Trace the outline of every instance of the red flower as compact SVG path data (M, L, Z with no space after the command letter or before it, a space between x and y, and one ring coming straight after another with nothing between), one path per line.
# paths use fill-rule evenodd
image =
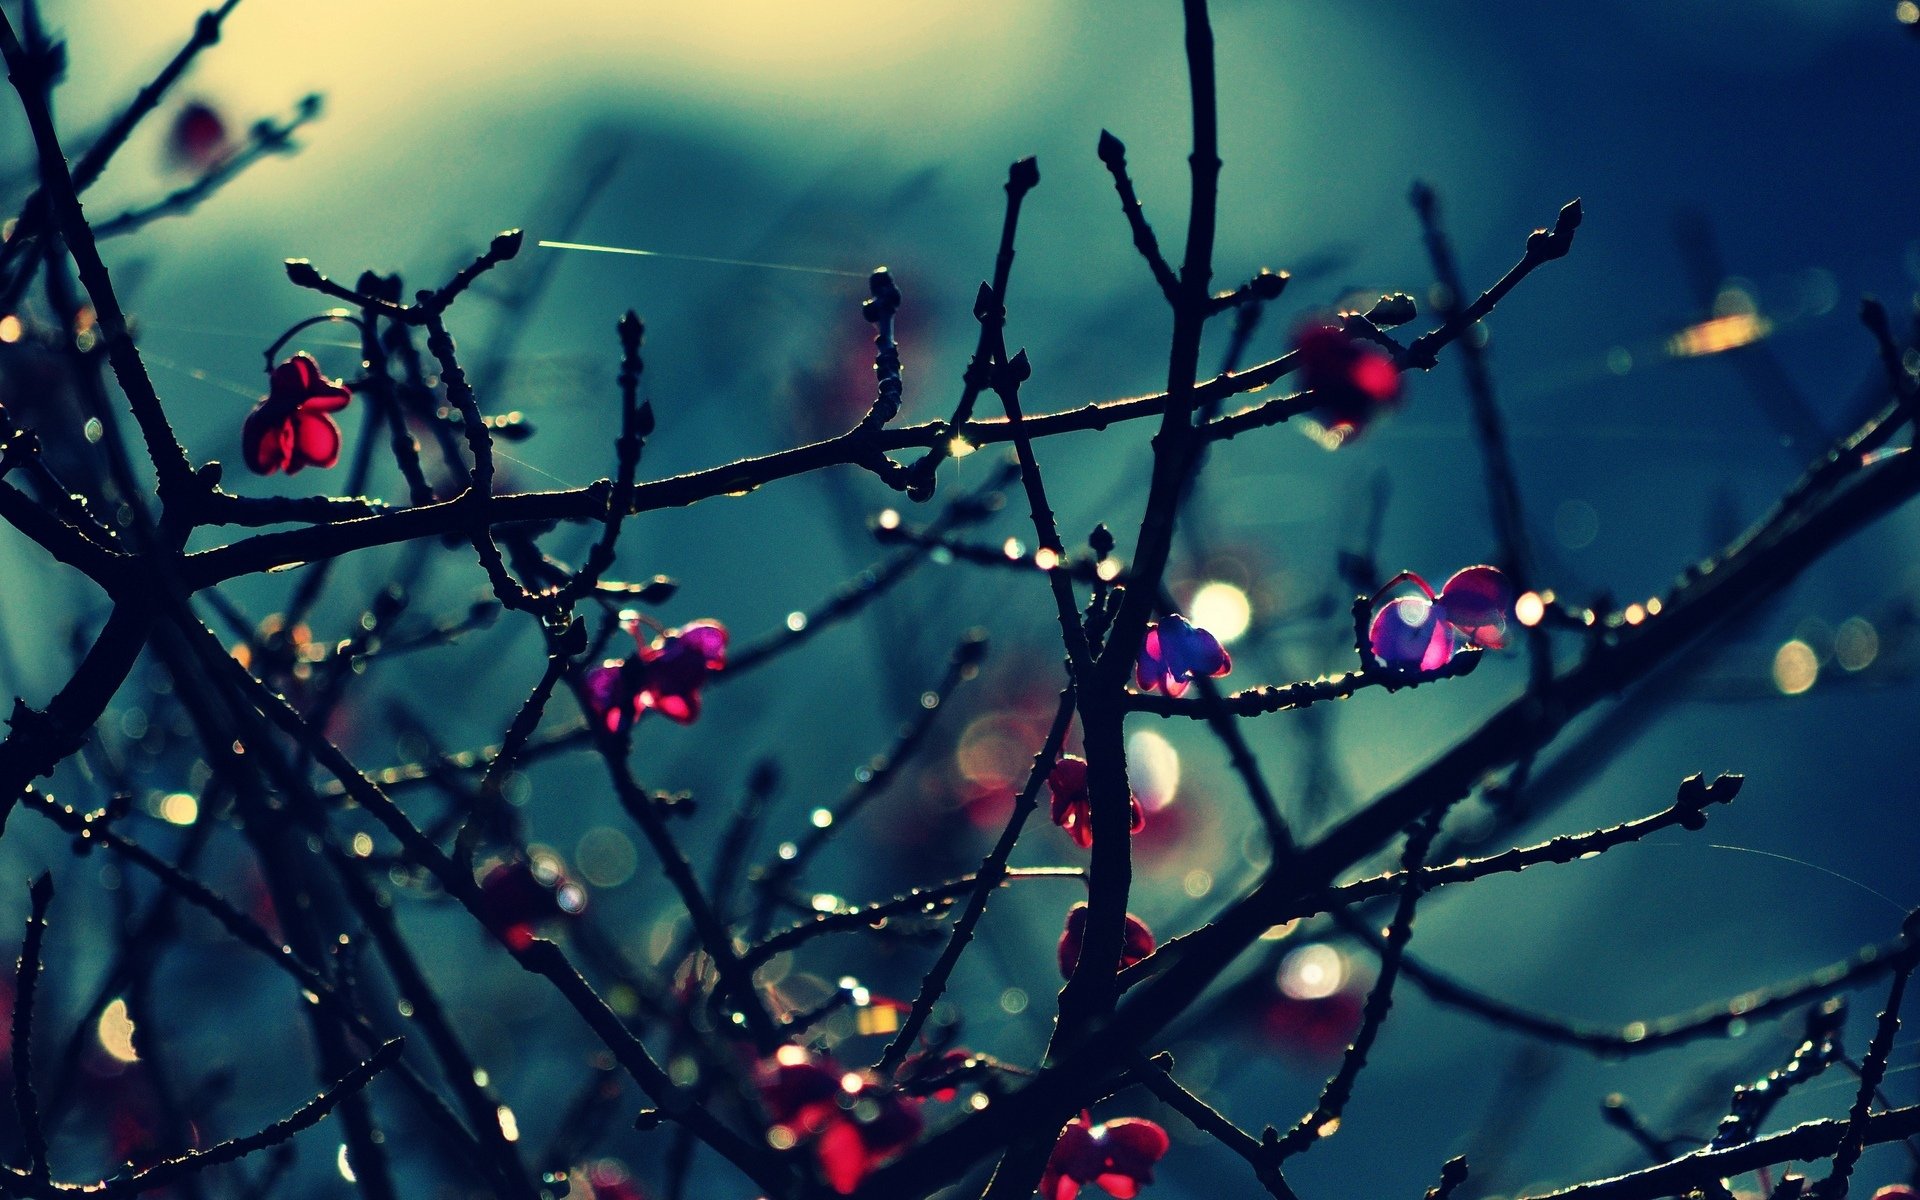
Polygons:
M352 393L338 381L325 379L313 357L301 352L272 369L269 392L247 416L241 435L247 465L257 474L267 475L283 470L292 475L310 464L326 468L337 464L341 447L341 430L328 414L346 406Z
M533 942L538 924L560 917L576 914L585 907L586 891L570 879L560 859L549 851L536 851L530 859L498 860L483 871L479 884L481 916L488 929L513 951L525 950Z
M1132 1200L1153 1178L1152 1167L1168 1150L1171 1142L1163 1129L1152 1121L1138 1118L1123 1118L1095 1126L1085 1112L1064 1127L1048 1161L1039 1186L1041 1200L1073 1200L1084 1184L1093 1183L1118 1200Z
M1350 957L1331 944L1315 943L1298 946L1286 955L1266 997L1262 1017L1267 1032L1284 1050L1309 1061L1337 1056L1348 1044L1360 1027L1368 984L1356 970Z
M719 621L704 619L662 633L649 645L640 643L635 655L623 661L613 659L589 671L586 680L590 707L611 733L620 731L652 709L679 723L690 724L698 717L701 707L700 690L709 674L724 669L728 632Z
M851 1194L873 1169L912 1143L923 1128L917 1103L882 1085L870 1071L845 1071L826 1056L789 1044L760 1066L755 1085L773 1122L768 1141L777 1147L794 1147L807 1138L814 1139L813 1150L829 1186L840 1195Z
M1380 606L1369 629L1369 643L1375 657L1392 670L1412 673L1438 670L1464 648L1497 649L1504 648L1507 620L1514 603L1512 587L1500 571L1488 565L1465 568L1449 578L1437 594L1418 574L1403 571L1380 590L1375 599L1404 584L1411 584L1419 593L1400 596Z
M1171 697L1182 696L1195 676L1220 677L1231 672L1231 656L1212 634L1191 624L1179 614L1169 614L1165 619L1148 627L1136 665L1136 682L1143 691L1162 690Z
M1067 832L1080 847L1086 848L1092 845L1091 805L1087 779L1087 762L1075 755L1065 755L1056 762L1048 777L1048 785L1052 795L1051 813L1053 822ZM1144 811L1137 798L1130 795L1131 813L1130 832L1137 833L1145 826Z
M206 171L219 164L232 151L225 123L218 111L204 102L196 101L187 105L178 112L168 135L167 156L172 167L182 170Z
M1069 910L1057 952L1059 969L1063 978L1070 978L1081 956L1088 910L1088 904L1078 903ZM1125 931L1119 969L1124 969L1142 961L1156 950L1156 942L1150 928L1129 912L1125 917Z
M1335 318L1318 318L1303 325L1295 332L1294 347L1299 356L1302 381L1315 400L1312 416L1319 427L1322 443L1332 450L1359 435L1377 417L1396 404L1400 395L1400 371L1391 358L1379 348L1350 334Z

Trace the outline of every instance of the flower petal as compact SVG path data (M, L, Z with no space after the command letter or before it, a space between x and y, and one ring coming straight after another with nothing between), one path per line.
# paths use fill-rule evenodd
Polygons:
M724 625L713 619L701 619L690 623L676 631L677 635L704 658L707 670L719 670L725 666L725 656L729 635Z
M1388 668L1403 671L1431 671L1442 665L1452 656L1452 640L1449 628L1439 617L1435 604L1420 596L1404 596L1387 603L1376 616L1369 631L1369 644L1374 655Z
M1450 577L1441 590L1440 603L1443 618L1458 629L1472 645L1497 650L1504 645L1508 618L1514 602L1513 587L1505 575L1493 566L1478 565L1465 568Z
M1209 632L1193 625L1179 614L1169 614L1158 626L1160 654L1169 677L1183 682L1199 675L1220 676L1230 669L1230 659L1219 641Z
M682 724L691 724L698 718L701 707L700 695L696 689L683 692L658 692L648 689L641 692L638 698L643 707L654 709L675 722Z
M332 418L322 413L310 413L304 408L295 413L292 423L296 433L297 444L294 462L289 468L290 474L304 464L330 469L338 463L341 447L341 431Z
M1100 1129L1100 1139L1107 1145L1109 1157L1119 1165L1150 1164L1162 1158L1170 1148L1170 1138L1163 1128L1153 1121L1142 1118L1120 1118L1105 1123Z
M286 419L273 413L264 399L248 414L242 429L243 454L249 468L257 474L267 475L286 468L291 450L292 440L290 424Z
M875 1157L868 1150L856 1125L851 1120L837 1119L832 1121L815 1146L815 1152L829 1186L840 1195L851 1194L872 1168Z
M1144 691L1151 691L1159 687L1165 674L1161 653L1161 638L1157 627L1150 626L1146 632L1136 665L1136 684Z

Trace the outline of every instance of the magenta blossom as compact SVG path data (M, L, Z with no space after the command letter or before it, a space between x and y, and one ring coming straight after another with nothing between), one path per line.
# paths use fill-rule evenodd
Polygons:
M611 660L588 671L586 681L590 708L610 733L625 729L651 709L679 723L690 724L699 716L701 705L700 690L711 674L724 669L728 632L720 622L704 618L677 629L665 630L649 644L641 643L636 633L637 653L625 660Z
M1183 696L1195 676L1222 677L1231 671L1231 658L1219 641L1210 632L1192 625L1180 614L1170 614L1161 621L1148 626L1137 663L1136 682L1143 691L1163 690L1170 697Z
M282 470L291 475L310 465L329 469L339 461L342 437L340 428L329 414L346 406L352 393L339 381L325 378L313 357L302 351L271 370L269 394L258 402L243 422L242 443L247 466L257 474L268 475Z
M1067 832L1080 847L1089 848L1094 840L1091 825L1091 804L1087 778L1088 765L1084 759L1074 755L1064 755L1057 761L1047 777L1051 796L1051 814L1053 822ZM1130 796L1131 812L1130 833L1138 833L1145 825L1144 810L1137 797Z
M1048 1160L1038 1190L1043 1200L1074 1200L1082 1186L1092 1182L1117 1200L1132 1200L1153 1178L1153 1167L1170 1149L1170 1138L1158 1124L1142 1118L1123 1118L1095 1125L1084 1111L1063 1129Z
M1369 632L1370 650L1383 666L1398 672L1421 673L1437 671L1465 648L1500 649L1506 645L1507 622L1515 601L1512 588L1504 575L1494 567L1482 565L1465 568L1449 578L1437 594L1420 575L1403 571L1378 592L1375 599L1402 585L1411 583L1418 593L1399 596L1378 607Z
M769 1142L789 1148L811 1138L813 1151L831 1189L842 1195L851 1194L872 1170L917 1140L923 1124L918 1101L882 1084L871 1071L848 1071L823 1054L790 1044L781 1047L758 1068L754 1084L773 1123Z
M1085 902L1075 904L1069 911L1057 950L1059 968L1063 978L1070 978L1080 958L1084 943L1088 906ZM1119 969L1129 968L1154 953L1157 944L1151 929L1131 913L1127 913Z

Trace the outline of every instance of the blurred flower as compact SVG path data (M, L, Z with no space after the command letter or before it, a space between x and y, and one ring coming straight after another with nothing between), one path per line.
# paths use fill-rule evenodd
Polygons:
M1336 318L1321 317L1301 325L1294 334L1294 348L1299 355L1302 381L1316 402L1311 414L1324 431L1323 443L1333 449L1362 433L1373 420L1387 411L1400 399L1400 370L1383 350L1348 333Z
M171 168L182 171L203 172L216 166L231 153L226 124L218 111L206 102L196 101L185 105L176 115L167 135L166 157Z
M1051 812L1053 822L1067 832L1080 847L1086 848L1092 845L1091 804L1087 780L1087 762L1076 755L1065 755L1057 761L1048 776L1048 785L1052 795ZM1130 795L1131 815L1130 832L1139 832L1145 825L1144 811L1138 799Z
M1043 1200L1072 1200L1086 1183L1093 1183L1118 1200L1130 1200L1153 1179L1152 1166L1164 1156L1171 1145L1167 1133L1154 1122L1139 1118L1124 1118L1095 1125L1084 1111L1063 1129L1047 1163L1038 1191Z
M915 1141L923 1123L916 1101L882 1085L871 1071L846 1071L827 1056L789 1044L760 1066L755 1085L774 1124L768 1140L777 1147L788 1148L812 1137L814 1153L830 1187L841 1195L851 1194L874 1168Z
M1276 976L1266 982L1262 995L1261 1023L1279 1048L1306 1060L1319 1060L1341 1054L1359 1027L1370 981L1349 955L1331 943L1308 943L1295 947L1282 959Z
M1449 578L1437 594L1423 578L1411 572L1402 572L1376 593L1376 600L1395 588L1410 583L1419 593L1400 596L1379 607L1369 631L1369 643L1375 657L1389 669L1406 672L1430 672L1441 668L1464 648L1497 649L1504 648L1507 620L1513 609L1514 591L1500 570L1488 565L1465 568Z
M577 1166L570 1171L567 1182L570 1186L569 1200L645 1200L645 1194L624 1164L614 1159L600 1159Z
M724 669L728 632L717 620L701 619L680 628L665 631L650 644L639 644L636 654L625 660L611 660L587 672L586 681L590 708L609 732L618 732L652 709L679 723L690 724L698 717L701 708L700 691L710 673Z
M341 431L329 414L346 406L351 392L337 380L325 379L313 357L302 351L271 371L269 394L255 405L243 424L242 439L246 463L255 473L265 475L283 470L292 475L310 464L326 468L336 465L341 447Z
M482 922L513 951L523 951L531 944L541 923L580 912L585 906L586 891L569 877L562 862L552 852L536 850L530 858L516 858L496 861L482 872L479 884Z
M1070 978L1082 952L1088 909L1087 903L1077 903L1069 910L1057 950L1059 970L1063 978ZM1125 916L1125 931L1119 968L1124 969L1141 961L1154 952L1157 944L1149 926L1128 912Z
M1192 625L1180 614L1170 614L1159 622L1148 626L1136 666L1136 683L1145 691L1162 690L1171 697L1182 696L1195 676L1220 677L1231 672L1231 657L1212 633Z
M907 1056L896 1070L895 1084L911 1094L925 1095L935 1101L948 1102L958 1096L958 1083L980 1063L972 1051L962 1048L954 1048L943 1051L917 1051Z
M1279 1048L1309 1060L1332 1058L1342 1052L1359 1028L1365 999L1358 991L1344 989L1323 997L1301 999L1281 994L1272 1000L1263 1014L1264 1028Z

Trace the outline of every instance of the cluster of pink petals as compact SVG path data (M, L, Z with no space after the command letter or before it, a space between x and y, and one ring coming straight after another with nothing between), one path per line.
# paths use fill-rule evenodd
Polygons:
M1083 947L1088 910L1087 903L1077 903L1069 911L1057 949L1058 965L1062 978L1070 978L1080 958ZM1122 953L1117 967L1123 970L1143 960L1155 951L1157 943L1151 929L1131 913L1126 913Z
M710 675L724 669L728 632L720 622L704 618L662 633L650 643L641 642L636 632L636 654L624 660L611 660L586 672L586 685L590 709L610 733L625 729L649 711L656 711L680 724L690 724L700 715L701 701L700 690Z
M1372 654L1388 669L1409 673L1428 673L1442 668L1464 649L1503 649L1514 602L1513 588L1497 568L1481 565L1464 568L1448 579L1438 593L1419 575L1404 571L1375 594L1376 612L1368 634ZM1380 603L1381 596L1409 584L1417 591Z
M307 466L332 467L338 462L342 440L341 430L329 414L345 407L352 393L339 381L326 379L313 358L302 351L271 370L269 394L256 404L243 423L242 442L247 466L256 473L264 475L282 471L292 475Z
M1164 620L1148 626L1136 666L1136 682L1143 691L1160 690L1173 697L1183 696L1195 677L1222 677L1231 671L1231 656L1211 633L1195 626L1178 614L1169 614Z
M872 1170L914 1142L924 1125L917 1102L884 1085L869 1071L847 1071L826 1055L788 1044L760 1065L754 1082L780 1140L796 1146L809 1140L826 1181L836 1193L851 1194Z
M1159 1125L1143 1118L1123 1118L1096 1125L1084 1111L1063 1129L1047 1163L1038 1190L1042 1200L1073 1200L1085 1184L1094 1184L1118 1200L1132 1200L1153 1178L1153 1167L1168 1151L1171 1139Z
M1092 846L1091 803L1087 779L1088 766L1085 760L1075 755L1065 755L1057 761L1047 777L1051 796L1051 815L1053 822L1067 832L1081 848ZM1130 795L1131 815L1130 832L1138 833L1145 826L1145 813L1138 799Z

